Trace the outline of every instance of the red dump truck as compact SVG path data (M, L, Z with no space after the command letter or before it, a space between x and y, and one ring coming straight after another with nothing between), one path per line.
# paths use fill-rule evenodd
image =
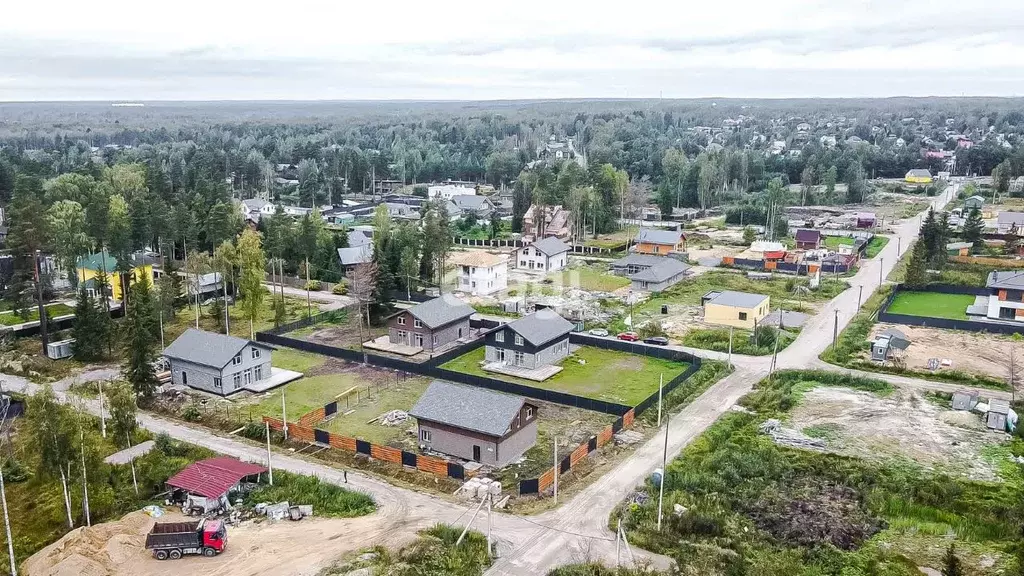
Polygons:
M196 521L156 523L147 535L145 547L153 551L154 557L159 560L172 559L178 559L187 554L200 554L210 557L217 555L223 551L226 545L226 527L222 521L205 519Z

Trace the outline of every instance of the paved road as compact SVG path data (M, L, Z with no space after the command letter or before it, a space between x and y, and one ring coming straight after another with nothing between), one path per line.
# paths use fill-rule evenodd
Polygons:
M329 311L347 307L356 304L357 300L353 297L342 295L336 295L330 292L322 291L310 291L308 294L311 301L317 303L320 311ZM283 291L286 295L298 299L305 300L307 296L307 291L303 289L289 286L284 286ZM279 291L283 288L277 284L272 285L268 283L263 284L271 291L277 290Z

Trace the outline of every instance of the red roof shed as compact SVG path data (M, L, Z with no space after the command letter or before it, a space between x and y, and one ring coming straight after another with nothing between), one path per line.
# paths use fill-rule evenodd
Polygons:
M166 483L170 486L209 498L218 498L222 496L246 477L266 472L267 468L257 464L243 462L237 459L225 456L220 456L193 463L171 478Z

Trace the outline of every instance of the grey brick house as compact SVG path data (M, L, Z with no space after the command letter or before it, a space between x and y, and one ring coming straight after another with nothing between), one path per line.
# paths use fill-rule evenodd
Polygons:
M536 443L538 407L521 397L479 388L459 385L444 381L433 381L409 413L418 420L418 443L422 449L445 454L495 467L501 467L517 460Z
M228 395L271 376L271 357L272 347L250 340L189 328L162 352L170 363L171 383L178 385L183 385L220 395Z
M544 309L494 329L485 335L485 358L488 363L500 362L505 364L534 369L557 362L569 354L569 335L575 326L550 309Z
M427 351L439 350L460 339L470 335L469 318L476 310L450 294L446 294L392 315L387 321L390 343L401 344L420 347Z
M613 273L631 279L631 289L656 292L664 290L682 280L687 274L691 266L686 263L668 256L659 256L643 254L631 254L612 263L611 268Z

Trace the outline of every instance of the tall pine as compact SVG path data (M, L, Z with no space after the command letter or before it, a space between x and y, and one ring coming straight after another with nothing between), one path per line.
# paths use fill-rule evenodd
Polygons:
M159 341L159 329L154 299L149 278L144 274L137 282L130 287L132 304L128 309L128 313L124 323L124 344L126 359L123 369L124 375L142 401L152 396L158 383L153 363L156 357L156 348Z
M72 336L75 341L72 346L73 355L78 361L90 362L102 359L107 349L109 323L106 311L98 306L96 300L91 293L84 286L80 289L75 309L75 318L72 330Z
M969 213L963 227L962 235L965 242L970 242L974 245L973 250L977 251L983 248L983 240L982 236L983 230L983 224L980 211L977 207L973 207Z
M924 288L927 283L927 249L922 240L915 243L905 277L904 284L910 288Z
M46 213L42 203L43 197L42 182L37 178L18 174L15 184L12 203L9 207L11 226L6 242L6 247L13 256L14 274L8 288L7 298L15 311L19 311L24 319L28 318L30 306L37 300L37 294L35 280L35 263L34 258L37 251L46 249L45 242L49 238Z

